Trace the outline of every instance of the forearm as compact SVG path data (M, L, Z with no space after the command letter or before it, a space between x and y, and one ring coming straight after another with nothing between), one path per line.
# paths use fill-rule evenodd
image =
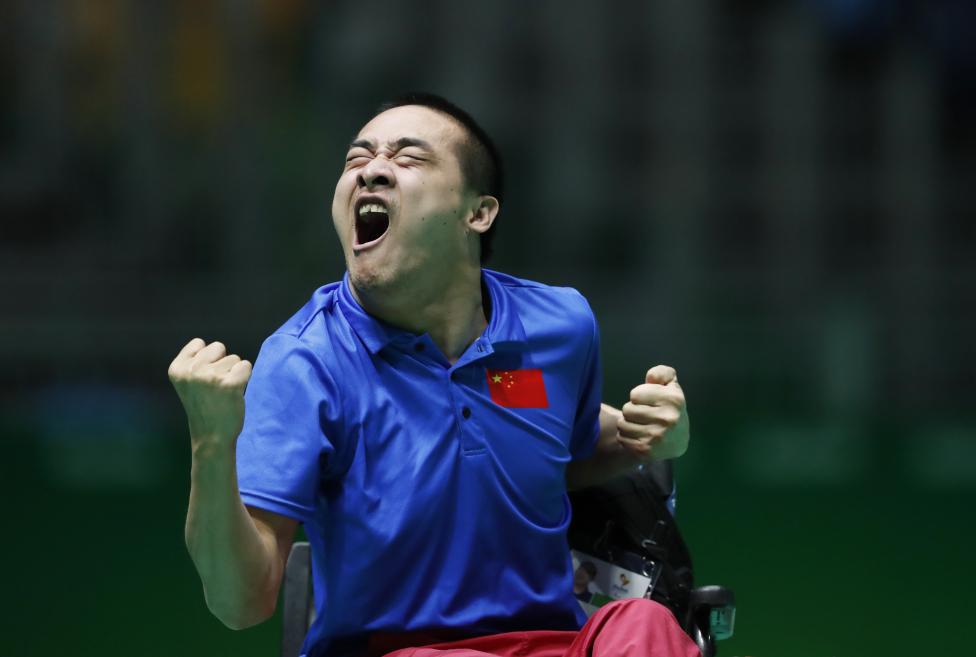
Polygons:
M225 625L234 629L242 629L266 620L274 611L282 566L275 557L276 553L268 541L274 538L262 535L245 508L238 490L235 448L232 444L218 448L195 448L192 461L190 498L185 528L186 545L203 584L206 601L209 608Z
M606 404L601 404L600 419L600 434L594 451L590 458L584 460L571 462L567 467L567 485L570 490L600 484L631 471L641 463L680 457L686 451L690 434L690 428L687 413L682 413L678 421L669 431L664 439L635 453L639 448L632 445L629 450L620 443L618 432L618 423L623 415L620 410Z
M570 462L567 468L567 487L571 490L599 484L630 471L640 463L641 459L623 447L617 439L617 421L622 416L620 410L602 403L600 415L600 434L594 452L588 459Z

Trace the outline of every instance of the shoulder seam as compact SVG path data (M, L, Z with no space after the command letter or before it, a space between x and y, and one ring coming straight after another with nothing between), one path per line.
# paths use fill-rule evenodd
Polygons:
M273 334L290 335L304 342L303 336L309 326L320 313L324 313L331 307L335 306L335 300L334 298L335 290L332 290L329 297L322 303L316 306L312 312L310 312L303 322L296 327L285 330L284 326L278 328Z

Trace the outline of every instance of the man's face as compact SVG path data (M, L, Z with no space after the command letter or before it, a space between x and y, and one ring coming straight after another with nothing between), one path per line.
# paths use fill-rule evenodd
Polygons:
M437 280L438 272L450 270L467 251L465 218L477 204L477 197L466 188L456 151L464 130L450 117L425 107L409 105L391 109L378 115L363 127L349 148L344 169L336 186L332 209L333 219L353 285L361 291L400 290L418 280Z
M589 572L583 567L576 568L574 575L574 589L578 591L585 590L588 586L592 579Z

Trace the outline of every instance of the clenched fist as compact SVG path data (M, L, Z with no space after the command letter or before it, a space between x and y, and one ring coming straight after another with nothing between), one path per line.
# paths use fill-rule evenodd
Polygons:
M229 445L235 441L243 426L244 414L243 392L251 374L251 363L233 354L227 355L225 346L219 342L206 343L201 338L196 338L187 343L172 362L168 371L169 377L182 403L187 416L192 445L195 450L202 447Z
M630 399L621 409L622 415L617 424L618 441L636 457L662 459L673 458L682 455L687 447L689 432L684 393L677 380L676 371L667 365L657 365L647 372L645 382L631 390Z

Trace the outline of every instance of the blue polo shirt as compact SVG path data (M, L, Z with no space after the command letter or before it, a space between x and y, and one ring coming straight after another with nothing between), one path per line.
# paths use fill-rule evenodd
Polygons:
M237 447L239 486L244 503L302 521L312 548L316 617L302 651L309 656L353 654L371 633L458 630L474 635L533 629L578 629L586 619L572 592L572 568L565 534L571 514L564 481L567 462L590 455L598 436L601 381L598 327L586 300L574 289L549 286L482 269L483 288L491 301L488 327L452 366L429 337L401 330L366 314L351 293L348 279L319 288L307 304L262 344L246 394L246 419ZM508 398L491 385L516 386Z

